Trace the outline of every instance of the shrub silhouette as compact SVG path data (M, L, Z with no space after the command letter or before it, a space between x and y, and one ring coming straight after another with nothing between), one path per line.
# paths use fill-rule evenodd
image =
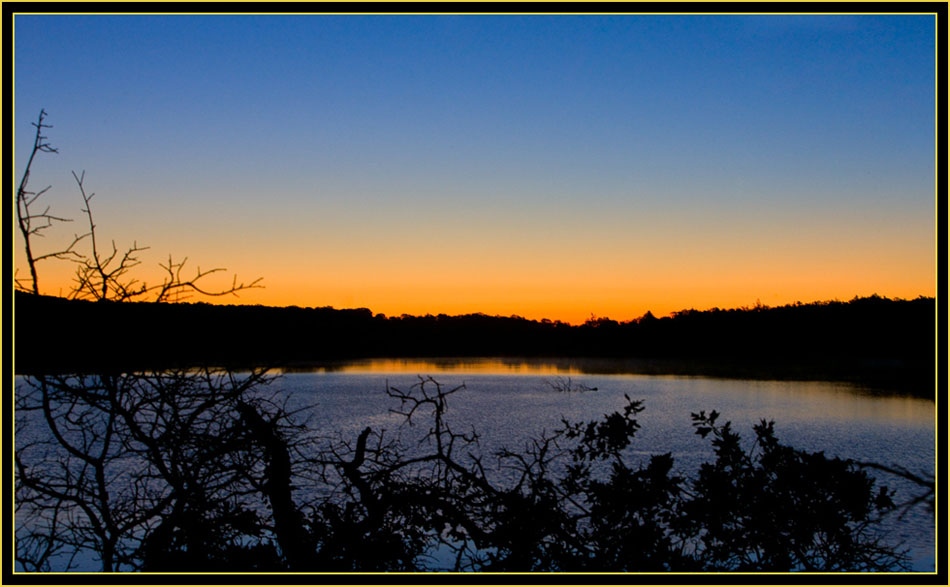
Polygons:
M243 377L206 371L199 381L192 372L83 378L37 377L20 387L18 410L27 416L17 434L43 420L51 427L51 438L17 444L18 560L25 569L49 570L81 551L95 552L104 570L189 571L414 571L434 569L436 553L455 571L878 571L904 568L905 555L882 541L874 522L895 508L891 493L876 484L859 464L787 447L777 440L771 421L755 426L755 443L745 449L729 423L719 424L717 412L694 414L695 432L710 439L715 457L690 478L673 474L674 459L668 454L653 455L645 465L632 466L626 451L635 440L642 403L628 399L623 409L591 422L563 422L561 429L533 439L527 448L481 455L476 431L457 433L445 418L450 396L464 388L446 389L429 377L406 389L388 389L402 416L405 442L368 427L356 438L325 443L315 440L301 413L291 414L264 388L268 380L261 373ZM516 476L513 482L501 484L483 464L488 455Z
M878 516L894 507L891 495L883 486L874 493L874 482L855 462L797 450L779 443L774 432L774 423L762 421L754 427L755 443L751 452L742 451L739 434L732 431L730 424L717 425L717 412L693 414L696 432L704 436L711 434L717 461L702 465L690 489L694 497L683 504L682 531L700 541L706 568L711 570L772 571L804 570L811 571L875 570L894 563L894 554L867 530Z

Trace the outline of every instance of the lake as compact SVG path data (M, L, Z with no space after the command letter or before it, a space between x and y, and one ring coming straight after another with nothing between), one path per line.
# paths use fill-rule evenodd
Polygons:
M365 426L394 431L403 419L389 410L399 406L384 393L387 385L405 389L419 381L419 376L431 376L448 389L463 384L466 388L449 397L448 421L458 430L476 429L480 435L483 455L503 446L519 450L529 438L561 426L561 416L571 421L588 421L623 408L625 394L644 403L645 410L637 417L641 427L628 454L631 459L646 459L653 454L671 452L679 472L689 475L713 456L709 443L693 433L690 413L715 410L747 439L753 437L752 427L762 419L774 420L778 440L796 448L885 465L899 465L918 475L933 476L936 459L935 402L924 399L883 395L846 383L716 379L695 377L618 374L616 366L601 362L475 359L409 360L359 360L317 367L307 372L285 372L271 385L298 407L312 406L312 425L322 432L354 439ZM923 506L917 506L899 520L889 520L888 535L909 547L914 571L935 570L935 519ZM873 473L878 480L899 491L895 501L915 495L916 485L884 473ZM569 387L573 389L597 388L593 391L557 391ZM613 373L598 375L598 365Z
M644 410L637 417L641 427L625 456L634 464L656 454L671 453L678 473L693 478L700 464L714 458L710 443L693 433L690 413L715 410L747 440L753 438L752 426L763 420L774 420L777 437L784 444L810 451L824 451L825 455L900 466L923 477L933 477L936 460L936 403L924 399L881 394L847 383L745 380L624 373L622 365L611 361L443 359L439 360L368 360L344 362L280 373L265 389L287 400L289 409L305 409L314 432L327 439L342 438L353 442L366 426L396 434L404 418L393 411L399 404L385 393L388 385L405 390L419 381L419 376L431 376L446 388L466 387L450 396L446 418L455 431L478 430L482 455L488 456L501 447L520 451L530 439L562 427L562 417L574 422L590 421L623 408L626 396L643 402ZM935 571L935 517L922 505L909 510L900 520L893 514L885 521L888 542L901 542L910 551L912 570L924 572ZM897 490L897 503L921 493L913 483L886 473L872 472L879 482ZM504 473L496 471L494 481L505 483Z

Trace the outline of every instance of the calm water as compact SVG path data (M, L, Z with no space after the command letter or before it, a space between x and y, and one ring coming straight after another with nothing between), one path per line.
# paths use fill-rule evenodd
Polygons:
M304 372L283 373L267 387L288 399L289 407L306 408L318 435L353 440L367 426L395 433L404 419L391 411L399 406L384 393L387 385L405 389L418 382L420 376L431 376L449 389L464 383L465 389L450 396L447 418L455 431L475 429L480 433L482 454L488 455L502 446L519 450L527 440L560 427L562 416L572 421L592 420L625 406L624 394L644 402L645 410L637 416L641 426L628 455L631 460L645 459L654 454L671 452L679 472L691 477L701 463L713 458L709 443L692 432L691 412L718 410L746 439L753 437L752 426L763 419L775 420L777 437L785 444L812 451L824 451L827 455L905 467L914 473L933 476L936 459L934 402L922 399L873 395L848 384L817 382L786 382L617 374L617 365L599 364L612 374L596 374L598 364L505 360L428 361L380 360L337 364ZM909 547L914 571L935 571L935 519L924 507L916 507L901 519L887 521L888 538ZM898 491L897 499L911 497L916 488L912 483L879 473L877 479ZM551 384L568 384L576 389L584 385L597 391L559 392ZM500 472L497 481L506 481Z
M365 426L395 431L403 418L389 410L399 407L385 393L386 384L405 389L430 374L448 389L464 383L466 388L450 397L448 415L454 430L467 430L473 426L480 434L483 455L503 446L517 449L532 437L559 427L562 416L574 422L594 419L624 407L624 394L644 402L645 410L637 417L642 427L630 452L631 460L670 451L681 473L694 473L700 463L713 458L709 443L692 433L691 412L717 410L746 438L752 438L752 426L763 419L775 421L778 440L795 447L841 457L902 466L915 473L933 475L936 456L934 402L921 399L872 395L855 386L840 383L733 380L692 377L586 374L577 364L480 360L430 362L426 361L382 360L347 363L303 373L285 373L272 385L298 406L313 406L313 424L319 431L354 439ZM900 519L889 523L889 535L910 547L915 571L934 571L935 516L919 506ZM916 490L914 484L879 473L874 476L898 491L898 500ZM555 390L552 384L566 384L569 378L572 387L584 386L598 390L568 393Z

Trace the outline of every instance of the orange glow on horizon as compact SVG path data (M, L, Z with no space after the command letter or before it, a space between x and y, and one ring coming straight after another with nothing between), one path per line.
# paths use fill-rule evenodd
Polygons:
M250 227L231 226L227 232L176 240L174 250L190 252L184 276L191 276L196 268L227 267L204 282L210 289L230 287L233 275L246 284L261 276L264 288L241 291L239 296L207 297L196 295L187 300L221 304L255 304L277 306L364 308L389 316L439 314L457 315L478 313L581 324L593 316L621 321L637 319L649 311L659 318L680 310L751 307L758 302L768 306L848 299L876 294L894 299L936 295L935 234L869 226L864 232L848 225L821 224L823 229L803 237L785 224L776 225L769 234L762 226L738 223L727 229L696 224L671 235L664 227L652 233L608 226L582 233L523 236L514 229L453 240L451 232L423 237L382 230L375 237L364 230L358 235L304 232L239 239L232 235L254 234ZM67 295L74 276L71 263L52 261L41 266L41 290L48 295ZM163 276L157 264L168 261L155 249L144 252L134 277L150 284L160 283ZM21 250L15 251L15 267L28 274Z
M296 296L288 292L268 292L267 289L241 293L240 297L228 297L203 300L211 303L232 304L257 304L275 306L354 308L367 308L390 317L404 315L459 315L480 313L492 316L517 316L534 320L548 319L578 325L593 317L625 321L639 318L649 311L657 317L688 309L705 310L713 308L729 309L754 306L758 302L768 306L836 300L845 301L874 294L892 298L912 299L922 296L934 296L932 291L908 289L863 289L840 293L824 294L820 288L802 290L802 295L778 295L749 297L742 292L724 292L712 289L698 292L691 296L682 292L669 291L667 295L646 300L637 298L635 291L584 297L567 295L546 297L537 299L527 296L496 299L486 296L480 300L473 297L426 299L423 292L411 291L365 292L361 295L350 292L302 292Z
M294 263L268 265L264 258L252 256L228 265L229 270L206 280L207 287L229 287L233 274L246 283L261 275L264 288L241 291L238 296L206 297L195 295L184 301L218 304L351 308L366 308L386 316L440 314L456 315L477 313L581 324L593 316L621 321L637 319L649 311L659 318L680 310L751 307L758 302L768 306L847 299L875 294L904 299L935 295L935 272L925 259L912 264L895 256L862 263L852 259L830 262L771 263L764 256L731 263L691 259L675 263L643 263L624 272L621 259L602 259L585 264L569 258L530 265L513 254L507 263L471 258L467 265L433 257L428 264L390 263L391 259L356 258L345 255L333 260L294 259ZM72 279L72 268L66 263L51 263L42 269L42 292L51 295L67 295ZM144 260L137 277L149 283L160 283L162 275ZM299 271L297 263L308 269Z

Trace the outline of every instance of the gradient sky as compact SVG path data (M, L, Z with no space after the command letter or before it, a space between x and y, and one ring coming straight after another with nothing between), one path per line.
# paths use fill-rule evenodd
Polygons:
M45 107L58 155L45 155L33 165L32 187L54 186L46 197L54 212L78 218L81 201L69 172L86 170L86 188L94 192L99 238L152 246L142 260L149 269L172 253L204 268L223 265L243 278L263 277L266 288L222 301L233 303L370 308L388 315L480 312L581 322L592 314L621 320L678 310L851 298L872 293L904 298L935 294L935 16L69 16L17 15L15 19L15 148L17 180L29 153L36 114ZM67 289L69 268L46 265L45 294ZM60 241L82 228L68 225L58 231Z

